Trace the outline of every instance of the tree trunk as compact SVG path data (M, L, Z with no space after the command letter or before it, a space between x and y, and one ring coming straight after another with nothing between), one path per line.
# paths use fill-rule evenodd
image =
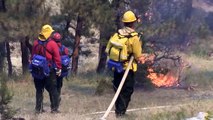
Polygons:
M72 69L71 70L73 75L76 75L77 73L78 65L79 51L79 46L80 42L81 32L83 24L83 21L81 16L79 15L78 14L77 23L77 24L75 36L74 49L72 59Z
M116 6L116 9L117 13L115 23L116 21L117 31L121 28L121 25L122 27L120 19L121 17L120 4L120 0L116 0L116 4L115 2Z
M0 73L4 72L3 71L4 65L5 51L5 43L3 42L0 43L0 48L2 48L2 50L0 52L0 57L1 55L0 60Z
M25 39L25 44L26 46L30 52L31 55L32 52L32 44L30 44L29 40L29 36L26 36Z
M105 52L106 47L106 43L102 43L104 42L100 43L99 51L99 55L100 57L98 65L96 72L99 73L103 73L103 72L105 69L107 58L107 54ZM122 27L120 20L121 16L120 5L120 0L116 0L115 3L116 8L115 8L117 13L116 14L116 18L115 22L117 31ZM108 43L109 37L110 39L110 34L106 34L110 32L109 31L105 31L101 29L100 31L101 35L100 33L100 39L106 39ZM106 28L103 26L101 27L99 28Z
M103 72L105 69L107 57L107 54L105 53L106 45L104 45L100 43L99 52L100 59L98 65L96 72L99 73L103 73Z
M99 73L103 73L103 72L105 69L107 57L107 54L105 53L106 45L110 37L110 33L106 33L110 31L108 31L103 30L102 32L102 29L100 31L100 39L105 42L100 42L99 53L99 59L100 57L98 65L96 72ZM105 27L102 27L100 28L104 28Z
M5 4L5 0L0 0L0 12L6 12L7 10Z
M29 59L28 49L25 43L26 42L21 41L21 43L20 41L21 45L22 59L22 68L23 74L26 74L28 70L29 63L28 59ZM25 37L25 41L27 41L28 37Z
M6 41L5 44L6 42L6 49L7 55L6 53L8 65L8 76L12 76L12 65L10 53L10 47L9 42Z
M63 31L62 32L62 36L63 38L61 39L67 38L65 37L70 36L69 31L71 19L70 15L68 15L67 17L66 15L65 22L66 20L66 25Z
M69 35L69 31L71 19L70 15L69 14L65 20L66 20L66 25L64 34Z

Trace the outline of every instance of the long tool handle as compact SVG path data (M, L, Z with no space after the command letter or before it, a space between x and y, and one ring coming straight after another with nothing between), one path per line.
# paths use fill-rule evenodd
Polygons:
M132 57L131 55L130 62L129 61L128 66L126 70L125 71L124 76L123 76L118 88L109 106L107 110L103 116L102 116L101 120L105 120L111 110L114 105L116 100L117 100L118 96L119 95L125 81L127 76L132 63L134 59L133 55Z

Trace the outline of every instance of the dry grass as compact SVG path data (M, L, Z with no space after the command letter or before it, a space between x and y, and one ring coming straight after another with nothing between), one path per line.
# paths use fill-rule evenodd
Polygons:
M156 89L153 91L145 91L140 88L136 88L131 101L128 109L142 108L147 107L151 109L145 109L127 112L128 116L124 118L119 118L122 120L178 120L189 117L194 116L200 111L208 111L213 112L213 104L212 81L213 63L208 60L194 56L189 56L183 55L191 65L191 68L185 70L186 78L187 83L194 83L198 84L197 88L193 91L187 91L182 89L160 88ZM44 114L38 115L34 115L35 95L35 89L32 80L31 76L25 76L24 80L19 80L15 82L9 82L8 84L10 89L14 92L14 96L13 100L11 104L14 108L18 109L17 117L22 117L28 120L96 120L100 118L103 114L94 114L96 115L89 114L95 112L102 111L106 110L114 94L113 90L109 87L104 88L100 95L94 95L97 91L96 87L106 83L110 84L111 78L101 75L92 74L83 74L79 77L69 78L69 80L64 80L64 85L62 91L62 102L60 108L62 113L54 115L50 113L49 100L46 90L45 92L44 109L48 111ZM111 120L116 120L115 116L112 112L107 119ZM154 108L157 106L171 106L166 108ZM105 82L97 82L101 80Z
M187 60L191 67L189 69L185 70L186 77L186 81L190 83L197 84L200 88L205 89L212 89L213 83L213 73L212 75L213 71L213 63L211 59L204 58L198 57L194 55L186 56L188 55L183 55L183 57Z

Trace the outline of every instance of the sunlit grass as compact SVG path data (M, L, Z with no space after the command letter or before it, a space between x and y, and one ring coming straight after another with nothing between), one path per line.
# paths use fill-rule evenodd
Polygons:
M27 120L92 120L100 118L103 114L90 115L88 114L101 111L105 111L110 103L114 94L112 87L112 78L109 73L105 73L101 75L96 74L94 71L87 71L87 73L82 73L74 77L70 75L67 79L64 79L64 85L62 89L62 101L60 107L61 113L56 115L50 114L50 105L48 93L45 90L44 97L44 108L47 112L38 116L34 115L35 97L35 90L33 81L31 76L27 75L19 78L21 80L11 80L8 82L8 86L14 95L11 105L18 110L17 116L23 117ZM190 117L195 116L199 112L206 111L213 112L213 106L213 102L212 104L213 96L212 89L213 65L212 61L198 56L192 55L181 54L191 67L184 69L183 73L186 77L183 81L192 84L197 84L197 85L194 91L188 91L180 89L163 89L159 88L152 91L145 91L142 89L136 89L133 95L130 103L128 109L143 108L150 108L150 109L127 112L128 116L120 120L179 120ZM114 113L110 113L109 120L116 120ZM157 106L169 106L171 107L161 109L155 108ZM115 109L113 107L112 111Z

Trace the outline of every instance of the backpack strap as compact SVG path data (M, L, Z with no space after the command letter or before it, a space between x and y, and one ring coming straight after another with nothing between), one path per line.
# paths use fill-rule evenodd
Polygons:
M135 32L130 33L131 37L138 36L139 34L138 33L134 31ZM134 69L134 66L132 61L132 69ZM129 57L131 57L133 54L132 52ZM136 61L135 58L134 61ZM132 50L133 52L133 47ZM129 59L130 59L131 58L129 58Z
M44 51L43 51L45 55L46 58L46 51L52 55L52 52L49 51L46 47L46 46L50 40L48 39L46 42L45 40L43 44L42 41L37 41L40 43L37 45L42 45L42 46L44 49Z
M138 33L134 31L135 32L130 33L131 37L138 36Z
M63 45L61 45L60 50L60 55L65 55L65 46Z
M127 42L129 39L130 38L136 36L138 36L138 33L134 31L134 32L128 34L130 35L126 36L124 36L128 38ZM129 61L131 57L133 54L134 53L130 53L128 58L125 62ZM132 62L132 69L134 69L134 66ZM133 47L132 50L133 52Z
M34 47L34 52L36 50L39 45L42 45L40 46L44 47L45 50L45 48L42 42L43 41L38 40L37 39L38 44ZM46 54L44 49L43 54L39 48L38 54L41 55L45 56L46 57ZM44 53L45 55L43 55Z
M40 44L44 49L43 50L43 54L40 49L38 54L43 56L46 57L46 51L52 55L52 52L49 51L46 47L46 46L50 40L49 39L45 41L42 41L38 40L38 44L35 46L34 50L36 50L36 49ZM52 64L52 60L48 61L51 63L49 64Z
M116 33L119 38L119 39L127 37L120 34L118 32ZM121 50L123 49L119 49L119 53L118 60L121 61Z

